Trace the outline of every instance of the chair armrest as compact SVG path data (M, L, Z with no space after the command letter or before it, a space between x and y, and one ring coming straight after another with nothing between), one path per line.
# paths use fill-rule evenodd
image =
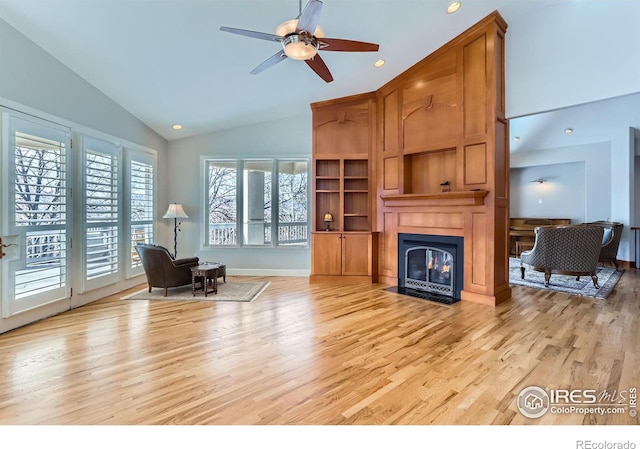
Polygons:
M194 257L192 258L187 258L172 260L172 264L175 266L187 266L198 265L199 261L199 257Z

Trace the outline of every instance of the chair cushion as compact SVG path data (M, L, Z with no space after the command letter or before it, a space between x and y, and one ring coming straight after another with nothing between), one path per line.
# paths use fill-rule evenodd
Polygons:
M611 240L613 232L613 229L608 227L604 227L604 232L602 241L602 245L604 245L608 243Z

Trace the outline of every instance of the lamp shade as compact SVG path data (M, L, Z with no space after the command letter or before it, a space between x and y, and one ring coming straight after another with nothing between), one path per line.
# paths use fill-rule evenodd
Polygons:
M325 222L332 222L333 220L333 218L331 214L330 213L326 213L328 214L325 214L324 219Z
M163 218L189 218L187 214L185 212L182 205L180 204L172 203L174 204L170 204Z

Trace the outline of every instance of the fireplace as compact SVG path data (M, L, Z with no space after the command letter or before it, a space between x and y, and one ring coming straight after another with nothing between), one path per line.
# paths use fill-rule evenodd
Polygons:
M463 287L463 237L417 234L402 234L398 235L398 291L413 296L422 297L444 303L451 304L460 300L460 294Z

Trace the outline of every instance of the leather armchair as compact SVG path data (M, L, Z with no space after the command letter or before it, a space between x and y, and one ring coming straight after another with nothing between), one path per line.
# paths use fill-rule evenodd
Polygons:
M521 262L521 276L524 280L525 272L524 264L530 265L532 269L545 273L545 286L549 286L549 280L552 273L577 276L578 281L581 275L590 275L595 288L599 288L596 272L601 249L604 231L602 226L581 224L582 225L569 225L541 226L534 229L535 237L534 246L531 250L522 252L520 256Z
M164 288L164 296L167 296L167 288L191 284L192 277L190 268L199 264L199 257L178 259L174 259L165 247L147 244L137 244L135 248L140 257L147 279L150 293L153 287Z
M610 263L614 265L617 271L618 268L617 255L624 225L623 223L606 221L595 221L587 224L603 226L604 230L602 245L599 258L599 263Z

